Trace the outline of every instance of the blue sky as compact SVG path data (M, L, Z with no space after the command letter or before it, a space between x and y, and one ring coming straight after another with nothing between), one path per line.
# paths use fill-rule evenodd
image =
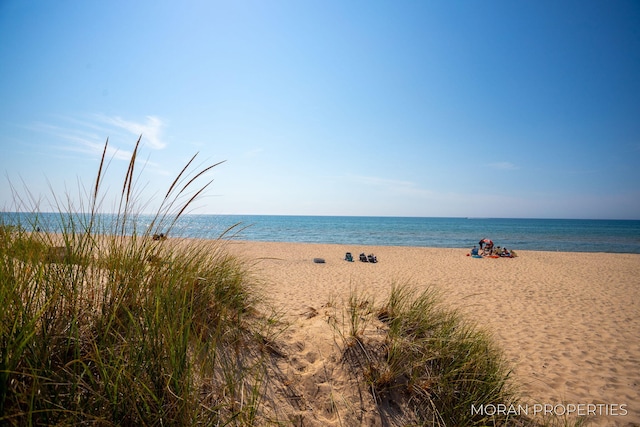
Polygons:
M197 152L202 165L226 160L212 171L213 184L195 206L198 213L243 214L449 216L640 219L640 4L636 1L194 1L34 1L0 0L0 173L0 208L13 211L15 199L29 193L42 210L49 210L54 194L75 204L79 184L91 187L105 139L109 138L111 163L103 191L117 195L134 143L142 133L141 166L138 187L144 210L151 210L187 160Z

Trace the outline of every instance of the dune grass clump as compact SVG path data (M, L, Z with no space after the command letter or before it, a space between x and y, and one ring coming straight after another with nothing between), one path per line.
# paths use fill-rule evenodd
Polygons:
M269 321L256 312L257 292L245 265L224 252L221 242L196 243L152 238L160 231L169 232L178 219L208 184L191 189L213 166L190 173L191 159L170 187L152 224L131 233L130 224L135 221L137 204L134 187L137 145L128 167L116 214L107 222L99 212L107 149L106 144L96 181L81 211L60 210L61 232L39 231L39 213L32 211L30 223L10 223L6 214L0 227L0 397L0 424L7 425L250 425L259 424L265 384L264 342L269 340Z
M504 404L508 406L515 403L515 397L508 383L510 371L501 353L493 344L489 336L466 321L455 311L440 307L435 294L430 288L415 296L407 288L394 288L381 314L389 327L389 350L387 360L397 374L401 373L414 406L422 418L433 413L446 425L507 425L509 420L473 414L470 405L495 404Z
M471 412L471 405L492 404L517 404L515 394L509 382L509 369L501 353L486 334L465 320L455 311L443 307L434 291L429 288L420 293L407 286L394 286L387 300L377 308L364 296L352 295L347 306L346 331L341 331L344 360L357 371L382 412L394 412L394 407L412 412L411 422L422 425L447 426L522 425L506 416L490 416ZM382 325L365 332L377 319Z

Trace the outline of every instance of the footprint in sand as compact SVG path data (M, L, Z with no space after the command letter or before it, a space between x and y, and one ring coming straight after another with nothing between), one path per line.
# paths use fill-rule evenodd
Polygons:
M311 364L314 364L318 358L318 356L316 352L310 351L305 355L305 359Z
M291 363L294 369L299 373L304 373L306 372L308 367L308 363L306 361L302 360L297 357L292 357L291 359Z

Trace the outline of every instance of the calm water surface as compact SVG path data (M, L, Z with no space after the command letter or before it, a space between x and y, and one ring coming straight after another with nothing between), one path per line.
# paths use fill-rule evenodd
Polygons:
M224 234L228 238L247 240L285 242L330 243L357 245L411 246L461 248L470 248L482 238L490 238L498 245L512 249L531 250L625 253L640 253L640 221L632 220L527 219L374 217L312 216L206 215L188 215L181 218L171 232L171 236L206 238L217 238ZM6 223L20 222L33 227L35 222L43 229L59 232L61 217L56 214L41 214L36 220L33 214L20 214L2 213L2 220ZM147 215L141 215L127 225L127 233L143 233L154 218ZM101 219L102 224L108 224L111 216L105 214Z

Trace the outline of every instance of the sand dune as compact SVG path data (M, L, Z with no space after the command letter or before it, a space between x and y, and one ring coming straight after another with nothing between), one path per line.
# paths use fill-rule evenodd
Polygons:
M617 415L597 415L592 425L640 426L640 254L569 253L518 251L518 257L511 259L476 259L466 256L466 250L405 247L367 247L289 243L231 242L228 249L253 263L254 270L265 282L265 292L275 306L281 308L292 323L288 337L292 359L301 375L307 375L307 385L300 398L319 400L323 391L335 394L340 378L328 382L322 370L333 346L332 329L316 314L323 311L329 302L347 298L352 290L364 291L380 302L386 297L393 283L411 283L419 287L432 286L440 290L444 299L451 307L458 308L482 327L490 330L514 367L514 379L521 387L524 402L530 404L599 405L606 410L618 406ZM323 417L316 412L312 418L319 425L345 422L332 419L330 410ZM360 252L377 254L379 263L371 264L357 261ZM343 260L346 251L354 253L356 261L351 263ZM315 257L324 258L325 264L313 263Z

